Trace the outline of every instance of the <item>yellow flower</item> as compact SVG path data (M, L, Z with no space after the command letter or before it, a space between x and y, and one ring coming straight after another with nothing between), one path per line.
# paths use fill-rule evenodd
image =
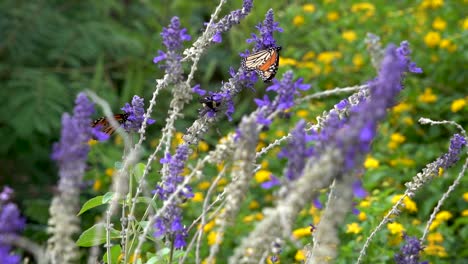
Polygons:
M348 224L347 223L347 228L346 233L351 233L358 234L362 231L362 227L360 227L358 223L352 222L354 223Z
M451 111L454 112L454 113L459 111L464 108L467 102L466 101L464 98L460 98L462 99L457 99L452 102L451 107Z
M366 208L370 207L371 203L369 200L362 200L359 204L360 207L362 208Z
M280 56L281 65L290 65L294 66L298 64L297 60L296 60L292 58L288 58L282 57Z
M442 39L439 45L440 48L445 49L446 49L450 52L452 52L456 51L457 47L457 46L448 39Z
M192 199L193 202L202 202L204 200L204 196L202 192L196 192L195 191L194 196Z
M308 115L308 111L303 109L297 111L297 116L301 118L306 118Z
M328 12L327 15L327 19L330 21L335 21L339 19L339 13L335 11L331 11L333 12Z
M404 123L410 126L414 124L414 122L412 118L410 117L404 117L403 119L403 123Z
M88 142L89 147L90 146L93 146L97 144L98 142L98 141L94 139L90 139Z
M260 221L261 220L265 217L264 216L262 213L256 213L254 216L256 220Z
M302 60L310 60L314 58L315 56L315 52L312 51L308 51L302 58Z
M228 182L229 181L225 178L223 178L219 180L217 184L218 186L222 186L227 184Z
M444 0L425 0L421 3L421 7L426 8L430 8L434 9L440 7L444 4Z
M206 233L210 231L215 225L215 220L213 220L205 224L204 228L203 229L204 232Z
M305 4L304 6L303 4L303 8L304 12L311 13L315 12L316 9L314 5L312 4Z
M202 152L205 152L209 150L209 145L205 142L204 141L200 141L198 145L198 149Z
M285 136L285 132L282 130L278 130L275 132L275 136L277 137L281 137Z
M432 93L432 89L430 88L426 88L423 94L419 95L418 100L419 102L426 103L432 103L436 101L437 100L437 96L436 95Z
M464 198L465 202L468 202L468 192L465 192L463 195L463 200Z
M395 235L399 235L403 233L405 230L405 228L400 223L395 222L387 224L387 228L391 234Z
M446 21L445 21L439 17L438 17L433 21L432 26L435 30L439 30L441 31L445 29L447 25Z
M302 26L305 22L305 21L304 17L300 15L296 15L293 20L293 24L296 26Z
M112 168L107 168L105 171L105 175L111 177L114 175L114 171L116 171Z
M464 19L462 23L462 27L464 30L468 30L468 17Z
M447 256L447 252L446 252L444 247L440 245L433 244L429 244L428 246L423 249L425 254L430 255L438 256L441 257L445 257Z
M358 68L362 67L364 63L364 60L362 55L360 54L356 54L355 56L354 54L352 61L354 66Z
M266 146L265 143L261 142L259 142L256 147L256 150L257 152L264 148Z
M301 261L305 260L305 255L304 250L298 250L295 255L295 260L297 261Z
M436 233L432 233L428 235L427 239L430 244L433 243L441 243L445 240L444 239L441 233L437 232Z
M255 215L251 214L253 215L248 215L243 218L243 222L245 223L249 223L254 221L255 219Z
M369 155L368 155L364 163L364 166L366 169L377 168L379 167L379 161L371 156Z
M461 214L463 217L468 216L468 209L464 210L463 210Z
M399 103L399 104L393 107L392 110L393 112L398 113L404 112L408 111L412 109L412 106L410 104L404 103Z
M438 46L441 40L441 37L439 33L440 32L429 31L424 38L424 40L427 46L432 48Z
M102 185L102 181L98 179L94 181L93 188L94 191L99 191L101 189Z
M262 131L259 135L259 139L262 140L263 140L267 139L268 135L267 133L263 132Z
M399 133L393 133L390 138L391 142L393 142L398 145L399 145L405 141L406 139L406 137Z
M263 160L261 163L261 168L265 169L268 168L269 164L270 163L266 160Z
M341 58L342 56L340 52L332 51L325 51L327 52L323 52L318 55L317 61L327 64L329 64L334 60L338 58Z
M360 212L358 216L358 218L360 221L364 221L368 218L367 217L365 212Z
M217 242L215 241L222 238L222 236L221 235L214 231L211 231L208 235L207 237L208 241L208 245L210 245L210 246L215 244Z
M361 2L363 3L357 3L352 5L351 7L351 11L354 13L361 11L365 11L364 15L367 17L370 17L374 15L375 11L375 7L373 4L365 2Z
M421 224L421 221L418 219L413 219L412 221L412 225L416 226L417 225Z
M438 213L437 212L435 219L437 221L446 221L452 218L453 215L448 211L442 211Z
M351 30L347 30L342 33L342 38L349 42L352 42L356 40L357 38L357 36L355 32Z
M216 259L211 259L207 258L203 260L202 263L203 264L216 264Z
M294 230L292 236L297 239L303 237L309 236L313 233L311 233L311 228L309 227L305 227L303 228L299 228Z
M249 209L254 210L259 208L260 206L260 205L256 200L252 200L254 201L251 201L249 205Z
M198 189L203 190L205 190L209 188L211 184L211 183L207 181L202 181L204 182L200 182L198 185Z
M410 197L406 196L403 200L403 204L406 211L411 212L417 212L417 205ZM394 195L392 198L391 202L394 204L404 195Z

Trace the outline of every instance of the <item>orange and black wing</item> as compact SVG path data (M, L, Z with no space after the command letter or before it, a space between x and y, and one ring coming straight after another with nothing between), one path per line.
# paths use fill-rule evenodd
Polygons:
M93 121L91 125L93 128L96 127L100 127L101 131L109 135L109 136L113 134L116 130L107 119L106 117L102 117ZM115 114L114 117L119 124L120 125L126 122L128 118L129 115L126 113L122 113L124 114Z
M243 58L242 62L242 66L245 70L250 71L255 71L262 79L265 83L272 80L276 74L278 68L279 62L279 50L281 50L281 47L272 47L255 53Z

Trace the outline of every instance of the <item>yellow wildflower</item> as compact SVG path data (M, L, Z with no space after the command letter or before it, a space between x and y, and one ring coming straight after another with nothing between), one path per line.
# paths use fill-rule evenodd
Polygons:
M392 160L390 161L390 165L392 166L403 165L401 166L413 167L415 165L415 161L411 159L405 158L397 158L399 159Z
M444 0L425 0L421 3L421 7L426 8L430 8L435 9L442 6L444 4Z
M362 231L362 227L360 227L358 223L352 222L354 223L348 224L347 223L347 228L346 233L351 233L358 234Z
M98 179L94 181L93 188L94 191L99 191L101 189L102 185L102 181Z
M270 163L266 160L263 160L261 163L261 168L265 169L268 168L269 164Z
M267 133L263 132L262 131L259 135L259 139L262 140L263 140L267 139L268 135Z
M334 60L342 57L341 53L336 51L325 51L327 52L323 52L318 55L317 61L327 64L329 64Z
M195 191L194 196L192 199L193 202L202 202L204 200L204 196L202 192L196 192Z
M421 220L417 219L413 219L412 221L412 225L416 226L417 225L421 224Z
M342 33L342 38L349 42L352 42L356 40L357 38L357 36L355 32L351 30L347 30Z
M303 237L309 236L313 233L311 233L311 228L309 227L302 227L304 228L299 228L294 230L292 236L297 239Z
M316 9L314 5L312 4L305 4L304 6L303 4L303 8L304 12L311 13L315 12Z
M198 149L202 152L205 152L209 150L209 145L205 142L204 141L200 141L198 145Z
M308 111L303 109L297 111L297 116L301 118L306 118L308 115Z
M302 58L302 60L310 60L314 58L315 56L315 52L311 51L308 51Z
M365 212L360 212L358 216L358 219L361 221L365 221L367 218L367 216Z
M208 241L208 245L210 245L210 246L216 243L216 240L223 238L222 237L221 235L214 231L211 231L208 235L207 237Z
M364 161L364 166L366 169L377 168L379 167L379 161L371 156L369 154L366 158L365 163Z
M114 175L114 171L116 171L112 168L107 168L105 171L105 175L111 177Z
M296 60L292 58L288 58L282 57L280 56L281 65L290 65L294 66L298 64L297 60Z
M217 185L222 186L227 184L228 182L229 181L225 178L223 178L219 180L217 184Z
M369 200L362 200L359 204L360 207L362 208L366 208L370 207L371 203Z
M462 99L457 99L452 102L451 105L451 111L454 112L454 113L459 111L464 108L467 102L466 101L464 98L460 98Z
M296 15L293 19L293 24L296 26L302 26L305 22L305 21L304 17L300 15Z
M390 234L397 235L401 235L405 230L405 228L400 223L395 222L387 224L387 229L389 230Z
M445 49L446 49L450 52L452 52L456 51L457 47L457 46L448 39L442 39L439 45L440 48Z
M213 259L207 258L203 260L202 263L203 264L216 264L216 259L212 258Z
M435 219L437 221L446 221L452 218L453 215L448 211L442 211L438 213L437 212Z
M440 257L445 257L447 256L447 252L446 252L444 247L440 245L433 244L429 244L428 246L423 249L425 254L430 255L432 255Z
M278 130L275 132L275 136L277 137L281 137L285 136L285 132L282 130Z
M444 171L442 167L439 167L438 174L438 176L442 176Z
M249 223L254 221L255 219L255 215L251 214L253 215L248 215L243 218L243 222L245 223Z
M211 184L209 181L202 181L204 182L200 182L197 187L199 188L197 189L204 190L205 190L209 188Z
M373 4L365 2L361 2L363 3L357 3L352 5L351 7L351 11L354 13L362 11L365 11L364 15L367 17L370 17L374 15L375 11L375 7Z
M403 204L406 211L411 212L417 212L417 205L410 197L406 196L403 200ZM391 202L394 204L404 195L394 195L392 198Z
M297 261L301 261L305 260L305 255L304 250L298 250L295 255L295 260Z
M259 142L256 147L256 150L257 152L264 148L266 146L265 143L261 142Z
M437 232L436 233L432 233L427 236L427 239L430 244L433 243L441 243L445 240L444 239L441 233Z
M260 206L260 205L256 200L252 200L254 201L251 201L248 207L250 208L248 209L254 210L259 208Z
M88 142L89 147L90 146L93 146L97 144L98 142L98 141L94 139L90 139Z
M256 220L260 221L261 220L265 217L264 216L262 213L256 213L254 216Z
M354 54L352 61L354 66L358 68L362 67L364 63L364 60L362 55L360 54L356 54L355 56Z
M333 12L328 12L327 15L327 19L332 22L338 20L339 18L339 13L335 11L331 11Z
M424 38L424 40L427 46L432 48L438 46L441 40L441 37L439 32L429 31Z
M463 210L461 214L463 217L468 216L468 209L464 210Z
M462 27L464 30L468 30L468 17L464 19L462 23Z
M399 104L393 107L392 110L393 112L398 113L404 112L408 111L412 109L412 106L410 104L404 103L399 103Z
M465 192L463 195L463 200L464 198L465 202L468 202L468 192Z
M447 25L446 21L442 19L439 17L438 17L433 21L432 26L435 30L439 30L441 31L445 29Z
M204 228L203 229L204 232L206 233L210 231L215 225L215 220L213 220L205 224Z
M424 94L419 95L418 100L419 102L426 103L432 103L436 101L437 100L437 96L436 95L432 93L432 89L430 88L426 88L423 93Z
M399 144L403 143L406 139L407 138L403 135L399 133L393 133L391 136L391 141L393 141Z

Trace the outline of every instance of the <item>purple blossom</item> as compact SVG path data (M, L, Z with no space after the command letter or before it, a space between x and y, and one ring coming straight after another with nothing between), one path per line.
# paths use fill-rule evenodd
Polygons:
M265 189L269 189L275 186L277 186L281 184L280 180L272 174L270 176L270 180L262 183L261 186L261 188Z
M315 198L313 201L313 205L318 209L323 209L323 205L318 198Z
M279 23L274 21L274 13L272 9L268 9L265 19L262 23L258 24L256 27L260 32L260 36L255 35L257 34L252 34L252 38L247 39L247 43L255 43L253 51L255 52L272 47L277 47L276 42L273 36L274 31L283 32L283 29L279 27Z
M200 88L202 87L198 84L193 87L192 88L192 92L199 94L200 96L204 96L207 92L204 90Z
M177 148L176 152L172 157L168 152L164 158L160 160L161 163L166 165L168 172L163 179L162 183L156 187L156 193L161 200L165 201L176 191L178 187L183 181L182 173L189 155L189 149L187 144L182 144ZM180 202L176 199L167 206L167 210L163 214L163 215L156 219L154 226L155 230L154 236L159 237L165 235L173 235L175 240L174 242L176 249L185 246L185 239L187 236L186 229L182 223L182 214L181 209L178 204ZM178 197L183 198L191 198L194 196L192 190L189 186L185 186L182 192L179 193Z
M396 263L399 264L419 264L428 263L426 262L420 262L419 263L420 253L423 249L423 246L421 245L421 241L415 237L410 237L405 234L404 233L405 244L401 247L400 252L400 253L395 254L394 258Z
M68 188L67 184L80 184L82 179L83 174L86 167L86 161L89 150L89 145L86 143L91 139L92 133L92 129L90 125L91 121L91 117L94 112L93 104L91 103L84 93L80 93L77 97L73 117L66 113L62 117L62 127L60 141L53 145L52 158L59 164L59 173L61 180L60 179L59 189L63 191L63 188ZM65 180L70 183L65 184Z
M126 103L124 107L120 109L129 115L126 122L123 125L124 129L128 132L137 132L140 128L144 120L144 116L145 112L144 107L144 99L139 97L140 96L135 95L132 100L132 104ZM147 123L149 125L155 123L155 120L148 118Z
M468 143L467 142L465 138L459 134L455 134L451 139L449 148L448 153L445 154L436 161L436 162L440 167L445 168L449 168L459 160L460 153L463 146L464 146Z
M307 134L305 127L306 123L304 120L300 120L297 124L295 128L291 133L291 137L286 147L281 150L281 157L287 158L288 160L285 170L285 176L288 181L293 181L300 177L305 166L307 158L311 156L313 149L309 146L307 146L311 139Z
M17 264L21 263L20 260L20 256L10 254L11 247L6 245L1 245L0 243L0 259L3 261L0 263L5 264Z
M14 264L20 263L20 257L16 255L10 253L12 247L8 244L2 242L2 237L5 235L17 235L24 229L25 225L25 219L21 217L20 212L17 206L13 203L8 201L13 193L12 189L6 186L4 187L0 195L2 198L0 201L0 257L1 263Z
M254 100L258 107L268 106L272 103L271 102L268 96L265 94L263 98L264 99L257 99L255 98Z
M13 194L13 189L7 186L5 186L4 185L3 190L0 194L0 205L2 202L6 202L11 199L11 198Z
M348 100L346 99L344 99L340 101L336 106L338 110L344 110L349 104Z
M353 192L355 197L360 199L365 198L368 194L367 192L362 185L362 181L359 179L360 180L355 180L352 185Z
M215 30L216 34L212 37L212 41L216 43L221 43L222 39L221 33L228 31L233 25L241 23L239 22L248 15L252 9L253 5L253 0L244 0L242 9L238 9L231 12L226 16L221 19L215 24L214 25Z

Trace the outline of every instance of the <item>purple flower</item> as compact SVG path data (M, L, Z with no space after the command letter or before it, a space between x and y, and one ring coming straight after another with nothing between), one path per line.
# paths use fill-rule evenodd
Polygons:
M293 84L293 75L292 71L287 71L283 76L282 81L273 80L273 85L267 88L267 91L274 91L278 94L273 104L277 110L285 110L291 108L294 104L294 96L298 94L297 90L306 90L310 88L310 85L306 84L302 84L303 80L304 79L300 78L295 82Z
M192 92L199 94L200 96L204 96L207 92L205 90L201 89L200 85L198 84L193 87L192 88Z
M270 101L268 96L265 94L263 98L264 99L257 99L255 98L254 100L258 107L269 106L271 103L271 101Z
M75 184L80 185L84 171L86 167L86 161L89 150L89 145L86 143L91 139L92 133L92 129L90 125L91 121L91 117L94 112L93 104L91 103L84 93L80 93L77 97L73 117L66 113L62 117L62 127L60 141L53 145L52 158L54 160L58 163L60 179L59 189L63 192L63 188L67 189L69 184ZM66 180L70 183L65 184Z
M24 229L25 225L25 219L21 217L20 212L16 204L9 202L8 201L13 193L13 190L10 188L5 186L1 194L2 199L0 199L0 257L1 263L14 264L20 263L20 257L16 255L10 253L12 247L8 244L2 242L2 235L17 235Z
M189 155L189 149L187 144L178 145L176 152L172 157L168 152L164 158L159 161L167 166L168 173L164 177L162 182L156 188L156 192L159 198L164 201L168 199L177 189L178 187L183 181L182 173ZM154 236L159 237L165 235L174 235L175 242L175 247L178 248L185 246L185 239L187 236L185 227L182 223L182 214L181 209L178 204L180 202L176 199L167 206L167 210L163 214L163 215L156 219L154 226L155 230ZM192 190L189 186L185 186L182 192L179 193L178 197L183 198L190 198L194 196Z
M360 179L355 181L354 181L352 185L353 192L355 197L360 199L365 198L368 194L367 192L362 185L362 181Z
M394 258L396 263L399 264L419 264L428 263L426 262L419 262L420 254L420 253L423 249L423 246L421 245L421 241L415 237L410 237L405 234L404 233L405 244L401 247L400 252L400 253L395 254Z
M313 205L318 209L323 209L323 205L318 198L315 198L313 201Z
M10 254L10 247L6 245L1 245L0 243L0 259L3 261L0 263L5 264L19 264L21 259L20 258L19 256Z
M11 199L13 193L13 189L7 186L5 186L4 185L3 190L0 194L0 205L2 202L6 202Z
M338 110L342 110L346 108L349 104L348 100L346 99L344 99L340 101L336 106Z
M262 183L261 186L261 188L265 189L269 189L275 186L277 186L281 184L280 180L272 174L270 176L270 180Z
M281 150L281 157L284 157L288 159L288 162L285 169L285 176L288 181L293 181L300 177L305 166L306 159L312 155L312 148L306 145L310 142L310 138L305 130L305 126L306 124L304 120L300 120L297 124L295 128L291 133L291 137L286 147Z
M253 0L244 0L242 9L235 10L231 12L226 16L220 19L214 26L216 30L216 34L212 37L212 41L216 43L221 43L222 39L221 33L228 31L233 25L238 24L239 24L242 19L246 17L251 10L253 6Z
M450 146L448 152L438 159L436 162L439 166L440 167L444 168L448 168L450 167L458 161L460 157L461 148L467 144L466 139L462 136L459 134L455 134L451 139Z
M262 50L268 48L273 47L277 47L276 42L273 36L274 31L283 32L283 29L279 27L279 23L274 21L274 14L271 8L267 13L264 21L255 27L260 31L260 36L255 35L257 34L252 34L252 38L247 39L247 43L255 43L254 52Z
M132 104L126 103L124 107L120 109L129 115L126 122L123 125L124 129L129 132L137 132L140 128L144 120L144 112L145 114L144 105L144 99L139 97L140 96L135 95L132 100ZM148 117L147 124L150 125L152 124L156 121Z

